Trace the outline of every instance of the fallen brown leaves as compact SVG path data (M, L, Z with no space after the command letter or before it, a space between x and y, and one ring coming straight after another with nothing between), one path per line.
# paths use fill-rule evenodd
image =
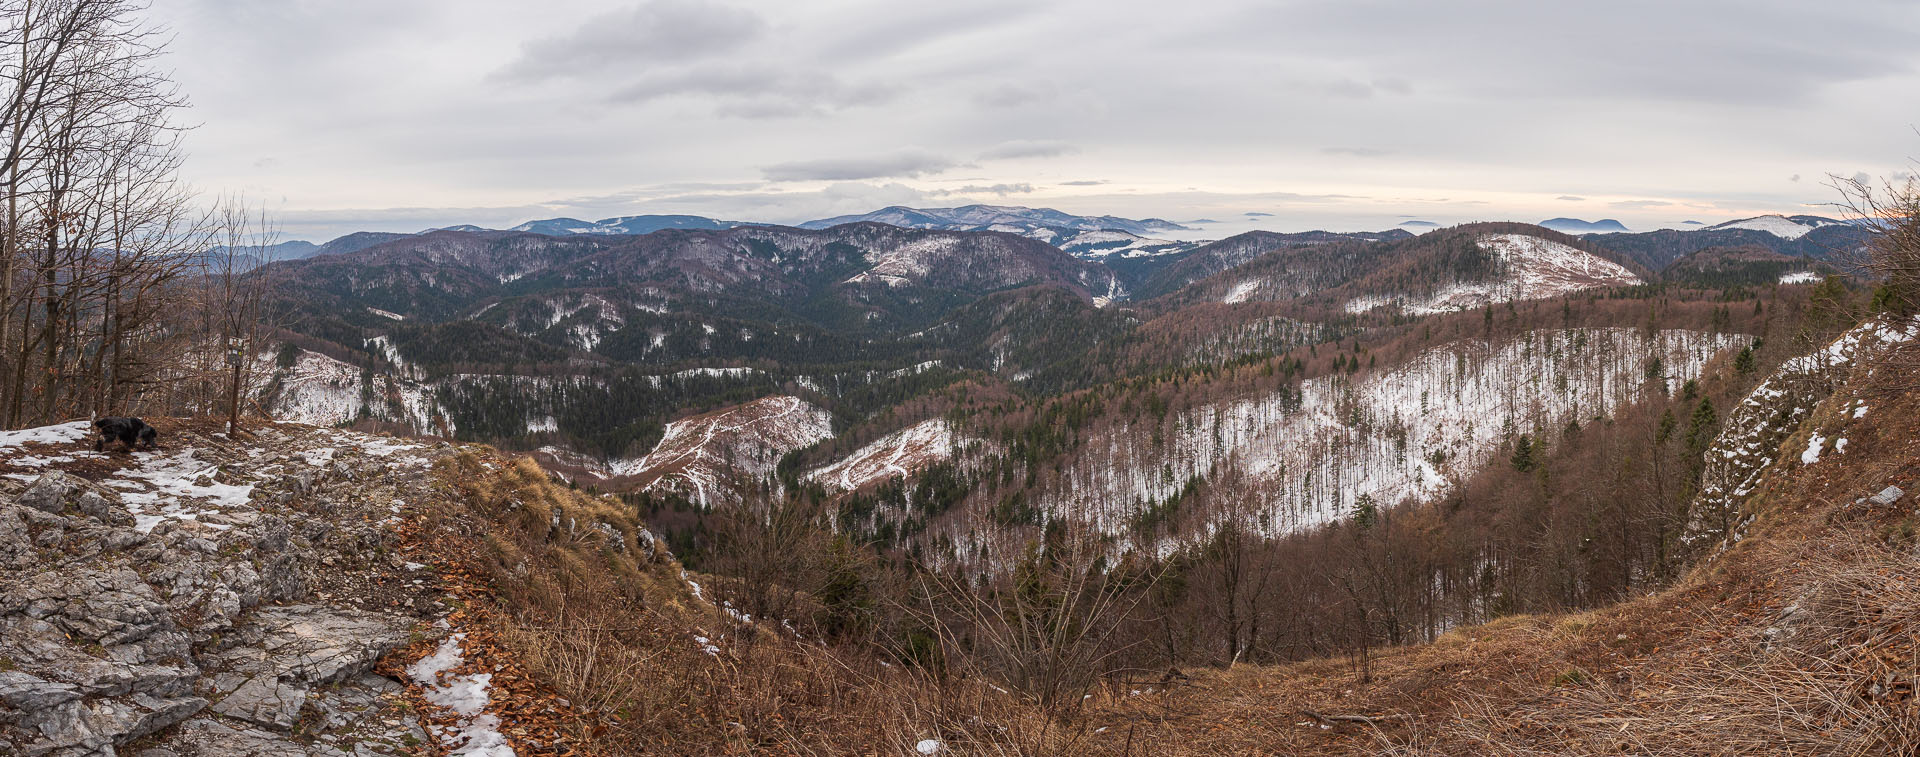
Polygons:
M454 522L415 507L397 525L401 553L406 559L434 567L448 605L457 608L446 617L447 633L463 633L461 664L441 675L491 673L486 712L499 718L501 733L507 737L517 754L577 755L576 735L594 729L592 716L576 711L569 702L538 681L509 646L502 642L491 574L480 559L482 546L472 535L450 527ZM459 719L451 712L427 702L421 690L407 675L404 667L434 652L442 636L421 632L409 646L381 660L381 673L409 683L407 696L425 726L454 727ZM447 747L437 742L430 747L436 755L448 753Z

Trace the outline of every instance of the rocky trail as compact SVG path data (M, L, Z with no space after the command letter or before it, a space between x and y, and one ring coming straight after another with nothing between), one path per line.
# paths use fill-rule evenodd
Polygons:
M243 439L230 439L210 426L160 419L161 450L93 452L84 422L0 434L0 755L243 755L514 754L489 711L489 675L464 672L457 598L421 551L403 544L409 513L433 496L431 466L453 448L293 424L263 426Z

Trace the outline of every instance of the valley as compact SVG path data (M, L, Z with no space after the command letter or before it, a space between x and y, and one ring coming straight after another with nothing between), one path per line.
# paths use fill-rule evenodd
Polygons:
M1920 186L1899 92L1915 89L1920 15L1905 3L1661 3L1653 14L1602 3L933 3L620 0L241 3L38 0L0 4L0 756L36 757L1220 757L1224 755L1798 757L1920 756Z

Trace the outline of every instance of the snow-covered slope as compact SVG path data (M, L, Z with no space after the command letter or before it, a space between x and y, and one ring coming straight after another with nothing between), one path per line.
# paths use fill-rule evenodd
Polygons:
M1200 247L1204 242L1178 241L1148 238L1118 230L1064 231L1043 228L1026 232L1026 236L1048 242L1070 254L1084 259L1127 258L1141 258L1182 253Z
M1493 347L1475 339L1434 348L1394 369L1355 377L1333 376L1305 381L1297 408L1285 395L1275 394L1206 405L1172 415L1156 430L1149 420L1131 419L1088 433L1088 441L1059 474L1038 482L1029 499L1051 517L1083 520L1110 534L1126 536L1131 518L1178 494L1193 476L1219 482L1232 477L1234 490L1259 492L1247 512L1231 515L1268 534L1281 534L1348 516L1362 494L1383 506L1433 498L1481 466L1513 435L1562 428L1568 420L1604 415L1649 389L1643 376L1650 357L1661 358L1673 389L1723 350L1744 344L1749 338L1669 329L1650 336L1631 328L1541 330ZM970 529L957 527L949 535L965 543Z
M882 437L864 446L842 459L808 473L806 478L838 491L853 491L895 476L906 477L933 464L951 459L962 449L987 444L983 441L957 436L951 424L946 419L930 419Z
M275 419L321 426L336 426L364 418L394 421L424 433L451 433L455 430L445 411L433 400L429 385L379 372L363 380L366 373L358 367L315 352L299 351L289 367L279 367L270 353L260 359L263 383L255 390Z
M1797 239L1820 227L1840 224L1841 222L1817 216L1799 216L1789 217L1778 215L1764 215L1751 218L1734 220L1708 227L1707 230L1735 230L1739 229L1763 231L1785 239Z
M1562 243L1524 234L1493 234L1479 238L1476 244L1496 258L1504 273L1498 280L1449 284L1428 297L1399 299L1376 297L1355 298L1346 305L1348 312L1360 312L1395 301L1409 314L1426 314L1470 309L1497 302L1549 298L1590 288L1643 284L1640 278L1621 265Z
M512 231L528 232L554 236L583 235L637 235L665 229L702 229L713 230L730 228L744 224L739 222L714 220L706 217L683 215L643 215L611 218L590 222L569 218L561 218L532 221L513 227Z
M793 396L773 396L669 423L659 444L647 455L637 460L617 461L608 467L612 476L628 480L632 489L660 493L676 491L703 508L743 502L744 488L766 480L783 454L832 437L831 415L823 409Z

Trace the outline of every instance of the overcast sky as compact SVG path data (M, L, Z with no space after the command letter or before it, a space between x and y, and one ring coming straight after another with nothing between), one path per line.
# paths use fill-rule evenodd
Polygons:
M156 0L150 14L175 34L169 63L191 99L188 178L206 192L243 192L271 209L286 237L319 240L360 229L410 231L465 222L499 228L536 218L671 213L787 223L902 204L925 207L987 202L1175 220L1215 219L1201 237L1248 229L1383 229L1412 218L1447 223L1486 219L1615 218L1637 228L1776 212L1816 212L1834 197L1825 176L1909 171L1920 144L1920 3L1909 0L1562 1L1166 0L931 2L844 0L590 2L586 0Z

